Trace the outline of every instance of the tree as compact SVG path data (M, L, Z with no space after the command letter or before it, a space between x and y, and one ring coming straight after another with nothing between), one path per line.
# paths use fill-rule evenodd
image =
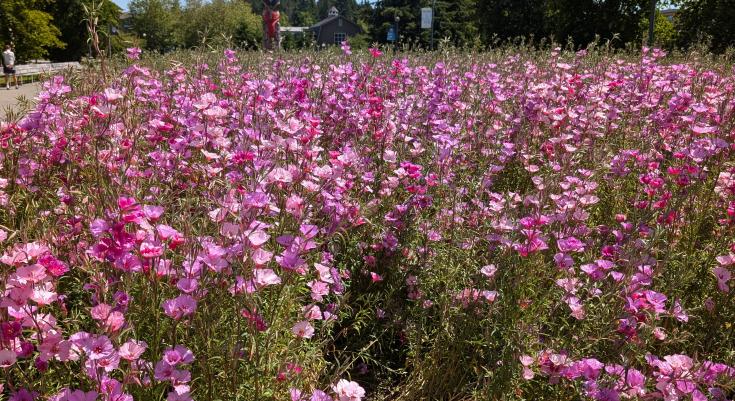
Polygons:
M735 45L735 7L732 0L684 0L676 17L676 25L679 35L679 44L683 46L689 46L704 40L709 42L711 50L715 52L723 52L729 47Z
M472 44L479 36L478 20L476 19L477 13L477 0L437 0L434 18L435 39L449 38L456 45L463 45ZM421 33L426 39L431 33L425 31ZM483 18L482 23L486 23Z
M669 49L673 48L676 44L677 38L677 33L675 27L674 22L672 21L660 12L657 12L656 15L654 27L654 34L655 44L657 47ZM646 17L642 18L639 24L639 30L643 39L643 43L648 43L649 27L649 19L647 15Z
M48 6L49 1L41 0L1 0L0 5L0 20L4 24L0 30L0 39L5 43L13 42L17 59L20 63L31 59L38 59L47 56L50 49L64 47L65 43L60 40L61 32L53 23L53 16L43 10L43 7Z
M639 21L649 10L650 0L547 0L545 20L547 32L557 40L564 41L570 38L578 48L585 46L594 40L598 35L602 40L611 39L615 36L619 38L618 44L624 44L640 40Z
M262 24L261 17L253 13L250 5L240 0L212 0L206 4L199 1L189 1L183 12L182 23L183 44L187 47L192 47L201 44L203 39L223 44L227 39L231 39L238 45L245 43L258 43L262 37Z
M479 20L478 26L484 42L489 44L495 37L501 41L519 37L527 37L532 36L539 38L547 36L547 32L545 28L545 16L546 0L478 0L477 9Z
M390 29L396 25L395 18L399 17L398 26L398 33L400 42L417 42L421 36L420 21L420 9L422 6L422 0L384 0L377 3L372 17L370 23L372 40L379 42L386 42L387 34Z
M149 50L153 50L161 52L165 52L177 47L182 44L181 34L179 22L181 21L181 8L178 0L132 0L129 5L130 14L134 31L145 39L145 48Z
M317 8L315 0L297 0L291 20L294 26L310 26L318 22L317 13Z
M49 57L56 61L63 61L78 60L89 52L88 41L89 36L84 21L85 17L84 6L90 7L93 0L56 0L47 6L46 11L52 15L61 32L61 40L66 43L65 49L54 48L49 51ZM98 26L100 31L104 33L100 40L106 42L110 29L119 25L118 19L121 12L120 8L110 0L96 0L96 4L101 4Z

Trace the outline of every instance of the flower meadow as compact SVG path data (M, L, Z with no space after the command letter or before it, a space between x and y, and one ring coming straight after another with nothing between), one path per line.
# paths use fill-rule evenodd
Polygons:
M13 401L286 400L296 401L423 400L733 400L735 396L735 170L735 71L730 64L695 55L675 58L651 48L635 54L592 49L588 51L502 49L478 55L459 52L392 54L344 47L341 52L263 54L222 51L143 57L134 49L105 75L92 69L48 79L33 110L0 126L0 399Z

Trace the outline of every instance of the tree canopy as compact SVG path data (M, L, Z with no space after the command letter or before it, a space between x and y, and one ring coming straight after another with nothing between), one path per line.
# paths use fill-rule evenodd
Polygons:
M46 57L50 49L62 48L66 45L60 38L61 32L57 26L53 24L54 17L43 9L49 5L50 1L40 0L1 0L0 5L0 21L2 21L2 28L0 28L0 39L5 43L14 43L16 56L19 62Z
M352 39L365 45L369 42L387 43L387 31L397 26L402 45L427 47L429 43L430 30L420 28L420 9L435 3L434 18L435 41L445 40L454 45L461 46L482 44L491 46L520 37L533 38L536 43L542 38L549 38L562 43L569 41L580 48L597 39L610 40L614 46L646 43L651 0L281 0L281 26L310 26L327 17L330 7L336 7L341 15L361 26L366 34ZM244 47L258 46L262 38L262 0L131 0L129 7L128 32L113 37L113 49L138 43L149 50L164 52L174 49L216 43ZM103 42L114 31L121 32L120 18L122 10L110 0L1 0L0 5L0 39L5 43L13 42L19 62L48 57L54 60L77 60L88 53L88 33L85 24L85 7L93 3L101 4L98 25ZM655 20L656 44L667 48L705 43L715 52L722 52L735 44L735 7L730 0L659 0L659 8L679 8L674 18L658 13Z

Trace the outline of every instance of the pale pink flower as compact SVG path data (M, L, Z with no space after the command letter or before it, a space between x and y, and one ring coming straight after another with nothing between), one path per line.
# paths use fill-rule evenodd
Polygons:
M247 237L251 244L255 247L259 247L268 241L270 237L265 231L261 230L255 230L250 232Z
M133 361L139 359L148 347L145 341L128 340L127 342L120 346L118 353L120 357L129 361Z
M300 321L293 326L292 331L294 335L300 338L312 338L314 334L314 329L308 321Z
M363 388L357 383L353 381L349 381L344 379L340 379L337 384L332 386L333 391L335 392L338 398L338 401L359 401L365 396L365 392Z
M254 282L256 286L260 288L271 285L276 285L281 283L281 278L271 269L261 269L257 268L253 270Z

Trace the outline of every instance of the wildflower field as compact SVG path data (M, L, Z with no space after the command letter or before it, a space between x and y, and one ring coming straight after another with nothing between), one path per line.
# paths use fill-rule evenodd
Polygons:
M475 55L458 51L400 54L344 47L338 52L266 54L224 50L139 58L137 50L101 71L92 69L47 80L34 110L0 124L0 400L100 401L267 400L318 401L401 400L731 400L735 398L735 299L730 287L735 261L735 71L729 62L695 54L673 57L648 48L636 54L597 49L580 52L507 48Z

